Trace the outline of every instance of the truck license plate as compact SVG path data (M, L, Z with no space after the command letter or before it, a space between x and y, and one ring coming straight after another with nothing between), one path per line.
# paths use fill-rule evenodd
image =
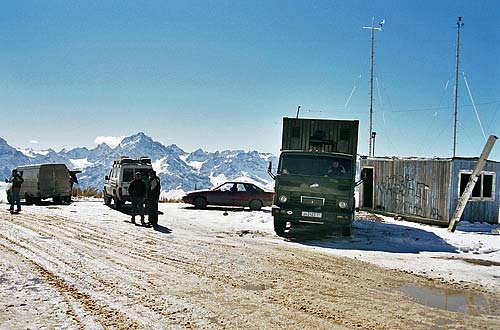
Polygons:
M321 218L322 217L322 213L318 212L314 212L302 211L302 216L307 217Z

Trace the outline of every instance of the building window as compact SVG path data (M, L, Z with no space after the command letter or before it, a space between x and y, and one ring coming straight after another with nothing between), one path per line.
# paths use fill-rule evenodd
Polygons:
M482 172L479 176L477 181L473 189L472 194L470 198L471 201L494 201L495 192L495 188L494 184L495 180L495 172ZM469 180L472 174L472 171L461 171L459 181L459 198L463 194L465 190Z

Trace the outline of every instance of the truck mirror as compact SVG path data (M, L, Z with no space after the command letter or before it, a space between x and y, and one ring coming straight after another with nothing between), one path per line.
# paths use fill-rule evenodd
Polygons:
M268 171L267 171L271 178L274 180L276 177L272 172L272 163L270 160L268 168Z
M105 180L109 181L107 180L109 180L109 176L105 176Z

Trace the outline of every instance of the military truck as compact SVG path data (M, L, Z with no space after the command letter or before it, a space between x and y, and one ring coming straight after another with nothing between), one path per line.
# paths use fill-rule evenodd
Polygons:
M272 166L270 162L268 172L275 180L275 192L272 213L274 220L274 229L278 236L293 236L294 232L299 233L305 229L309 232L317 229L323 231L339 231L346 236L351 235L352 222L354 215L355 205L354 194L359 120L335 120L292 118L283 118L282 144L277 173L275 176L272 172Z

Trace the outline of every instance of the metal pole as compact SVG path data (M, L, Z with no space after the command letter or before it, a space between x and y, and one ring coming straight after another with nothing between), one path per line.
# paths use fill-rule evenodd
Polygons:
M299 116L299 114L301 106L299 105L297 108L296 118L300 117Z
M369 157L373 156L372 151L372 146L373 116L373 85L374 63L374 31L377 30L381 31L382 27L386 20L382 20L379 24L379 27L374 27L374 17L372 17L372 22L371 26L367 27L362 27L362 28L371 30L371 56L370 79L370 103L369 126Z
M458 17L457 26L457 34L456 57L456 69L455 76L454 101L454 123L453 127L454 131L453 138L453 158L457 157L456 156L457 133L457 128L458 106L458 87L459 79L458 81L459 71L459 60L460 32L460 28L464 25L461 21L463 17Z
M374 19L372 17L371 36L371 59L370 80L370 107L369 126L370 124L369 131L369 157L373 156L372 151L372 141L373 119L373 78L374 56L374 30L373 21Z

